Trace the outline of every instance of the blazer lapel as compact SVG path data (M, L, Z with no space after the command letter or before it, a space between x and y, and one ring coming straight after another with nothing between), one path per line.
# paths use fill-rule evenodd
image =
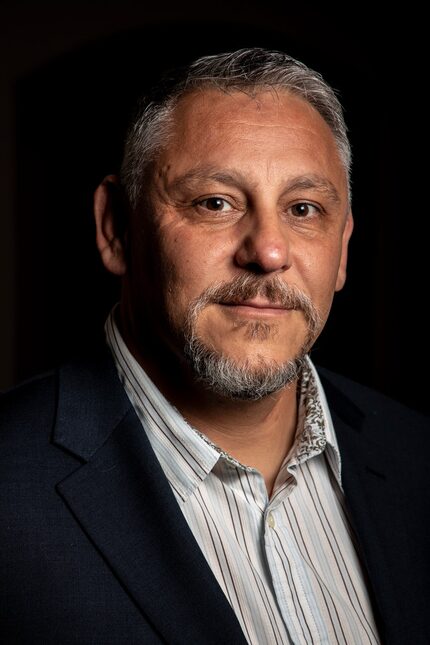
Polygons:
M324 388L329 404L341 455L342 467L342 481L351 522L357 538L362 561L369 579L371 596L373 600L376 618L381 630L388 642L403 642L401 635L407 628L408 623L399 591L403 585L401 559L408 560L407 554L409 549L405 513L408 503L403 497L405 493L399 485L401 465L397 455L391 453L389 446L378 444L370 427L371 421L342 393L330 382L322 378Z
M185 520L139 421L118 379L110 357L101 367L69 368L60 374L58 420L53 441L75 455L84 463L56 488L79 523L137 605L160 634L160 638L170 643L246 643L239 623L206 562Z

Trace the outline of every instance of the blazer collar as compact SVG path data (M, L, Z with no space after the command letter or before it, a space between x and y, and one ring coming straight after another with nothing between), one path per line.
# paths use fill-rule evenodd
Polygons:
M229 643L236 645L246 642L236 617L213 575L185 520L139 421L118 378L112 359L108 355L100 363L70 366L60 371L57 420L54 432L54 443L77 457L82 465L59 484L57 489L77 521L134 601L166 642Z
M131 403L119 381L115 366L110 355L106 350L101 357L90 361L69 364L60 369L58 375L58 397L57 414L53 437L54 442L84 461L88 461L91 457L107 439L115 428L129 411Z

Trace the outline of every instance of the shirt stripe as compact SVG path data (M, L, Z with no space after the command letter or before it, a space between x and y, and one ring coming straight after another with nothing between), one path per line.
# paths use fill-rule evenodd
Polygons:
M133 405L181 509L216 579L237 617L247 641L252 645L294 644L299 645L319 644L376 645L379 641L353 531L346 512L341 482L341 462L334 429L324 392L315 368L308 356L301 376L298 423L294 445L281 467L270 500L261 473L237 461L213 444L195 428L191 427L178 411L164 397L129 351L121 336L111 312L106 324L106 335L123 385Z

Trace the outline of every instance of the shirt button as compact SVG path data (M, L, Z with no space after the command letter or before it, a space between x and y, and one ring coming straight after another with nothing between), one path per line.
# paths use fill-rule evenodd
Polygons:
M273 514L270 512L269 512L267 520L268 524L269 527L273 529L274 527L275 529L275 520Z

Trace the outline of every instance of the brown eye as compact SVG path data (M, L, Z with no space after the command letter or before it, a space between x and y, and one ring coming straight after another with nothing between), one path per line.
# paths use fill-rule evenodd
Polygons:
M299 202L290 207L292 215L295 217L301 217L302 219L306 217L311 217L321 212L319 208L308 202Z
M213 210L217 211L222 210L224 205L224 201L220 198L212 198L205 200L207 210Z
M227 212L233 209L231 206L225 199L218 197L212 197L204 199L198 202L198 205L209 211L216 212Z
M301 203L297 203L291 207L292 213L295 217L303 218L314 214L314 212L318 210L316 207L308 203L305 202Z

